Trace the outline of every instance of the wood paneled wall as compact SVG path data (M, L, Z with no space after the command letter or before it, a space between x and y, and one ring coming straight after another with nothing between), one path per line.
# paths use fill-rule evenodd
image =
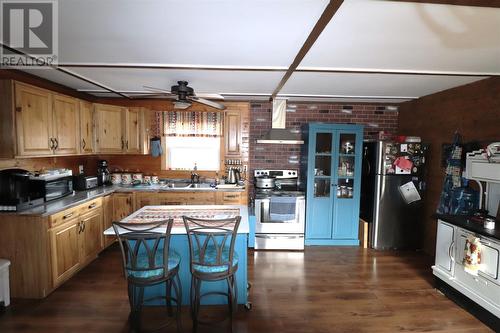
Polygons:
M500 141L500 77L495 77L444 91L402 104L399 110L399 130L400 134L421 136L423 141L431 144L430 157L428 161L428 173L427 181L428 187L424 215L424 250L431 255L435 252L436 222L431 216L436 210L443 183L444 171L440 165L441 147L442 143L450 143L456 130L460 133L465 141L478 141L483 142Z
M67 168L72 170L74 174L78 174L78 165L84 165L85 174L92 175L97 173L97 164L99 159L98 156L70 156L66 157L54 157L32 158L6 159L0 159L0 169L17 168L25 169L29 171L37 171L45 169L62 168Z

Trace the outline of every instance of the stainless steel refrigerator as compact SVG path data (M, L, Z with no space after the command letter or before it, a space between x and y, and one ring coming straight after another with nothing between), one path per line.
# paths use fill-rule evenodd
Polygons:
M420 143L399 143L383 141L365 142L363 148L363 167L361 185L361 194L360 217L370 224L370 247L377 249L421 249L423 244L423 205L425 186L424 178L425 174L426 151L428 150L428 145Z

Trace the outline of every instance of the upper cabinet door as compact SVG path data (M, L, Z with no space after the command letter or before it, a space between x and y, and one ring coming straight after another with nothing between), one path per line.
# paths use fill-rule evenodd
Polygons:
M16 122L17 132L17 155L22 156L29 156L52 155L55 144L53 134L52 96L50 92L45 90L22 84L16 82L15 87Z
M80 101L80 152L83 154L90 154L94 153L94 112L92 104L88 102Z
M233 111L229 110L225 112L225 124L224 122L225 130L224 128L225 136L225 156L241 156L241 115L239 111Z
M125 149L125 131L124 129L126 121L125 121L127 109L121 107L109 105L97 104L95 109L96 115L96 120L97 135L96 144L97 152L102 153L122 153Z
M127 133L125 141L125 149L127 153L137 154L141 153L141 142L142 112L141 108L130 108L127 113L126 126Z
M54 124L54 128L53 128L55 144L54 148L55 154L63 155L74 154L78 154L79 150L79 105L78 100L73 98L56 94L53 98L54 100L53 114Z

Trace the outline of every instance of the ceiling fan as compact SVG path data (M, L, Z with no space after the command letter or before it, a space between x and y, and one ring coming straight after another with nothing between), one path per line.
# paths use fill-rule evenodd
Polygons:
M142 86L147 90L152 92L149 94L141 94L141 96L135 96L138 97L145 97L162 96L168 98L175 98L174 105L174 109L185 109L191 106L193 102L202 104L222 110L226 108L223 104L215 102L208 99L218 99L223 101L224 97L218 94L195 94L194 89L188 86L188 81L177 81L178 85L172 86L170 91L165 89L147 86Z

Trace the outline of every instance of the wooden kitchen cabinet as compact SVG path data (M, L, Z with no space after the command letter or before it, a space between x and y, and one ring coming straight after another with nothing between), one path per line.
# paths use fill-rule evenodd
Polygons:
M55 287L59 285L77 272L80 267L80 254L81 240L79 236L80 232L80 221L78 215L60 226L53 228L49 231L50 235L51 258L52 264L52 276L53 286Z
M98 153L122 153L125 148L125 129L124 131L126 112L126 108L111 105L95 104L96 122L96 149Z
M230 191L224 192L220 191L222 192L216 192L216 200L215 204L220 205L246 205L247 202L246 197L246 192L240 192Z
M102 248L103 238L103 220L102 199L98 198L88 202L52 215L49 218L49 226L53 227L49 229L52 267L52 279L54 288L72 276L81 268L97 257Z
M102 228L103 232L112 226L114 215L113 195L108 195L102 198L103 219L102 222L103 226ZM104 236L102 239L102 248L105 248L112 244L117 238L113 236Z
M80 235L81 239L81 256L80 260L82 264L88 263L95 258L102 248L102 244L103 232L102 228L103 226L103 214L102 207L98 209L80 217L81 231Z
M229 157L241 157L241 143L242 139L241 132L241 112L237 110L226 110L224 116L224 127L225 149L225 155Z
M17 148L17 155L22 156L34 156L53 155L54 140L53 129L52 95L49 91L16 82L15 85L15 115ZM8 110L3 110L3 112L8 112Z
M53 151L57 155L75 155L79 153L79 120L80 116L79 109L79 104L78 100L74 98L56 94L53 94L53 135L55 143Z
M125 128L126 132L125 137L125 152L128 153L138 154L141 153L141 134L142 112L141 108L130 108L126 113L125 124Z
M154 205L159 205L160 203L159 197L160 197L159 193L153 192L137 192L135 195L135 210L137 210L145 206Z
M236 192L208 191L204 192L200 191L174 191L170 192L140 192L136 193L135 202L135 211L145 206L152 205L215 205L213 204L222 205L235 205L246 204L246 192Z
M120 221L124 218L131 214L134 210L134 193L115 193L112 195L113 199L113 221Z
M81 154L91 154L95 152L94 147L94 108L92 104L84 101L80 101L80 150Z
M145 154L149 153L149 142L150 138L149 119L149 115L147 109L141 108L131 108L129 109L122 107L110 105L95 104L96 120L96 129L97 134L96 143L97 152L104 153L110 153Z
M215 192L192 192L181 192L157 193L157 201L159 205L211 205L215 203Z
M181 194L183 193L175 192L177 193L171 192L169 193L167 192L163 193L157 193L156 196L158 205L184 205L186 201L186 198Z

